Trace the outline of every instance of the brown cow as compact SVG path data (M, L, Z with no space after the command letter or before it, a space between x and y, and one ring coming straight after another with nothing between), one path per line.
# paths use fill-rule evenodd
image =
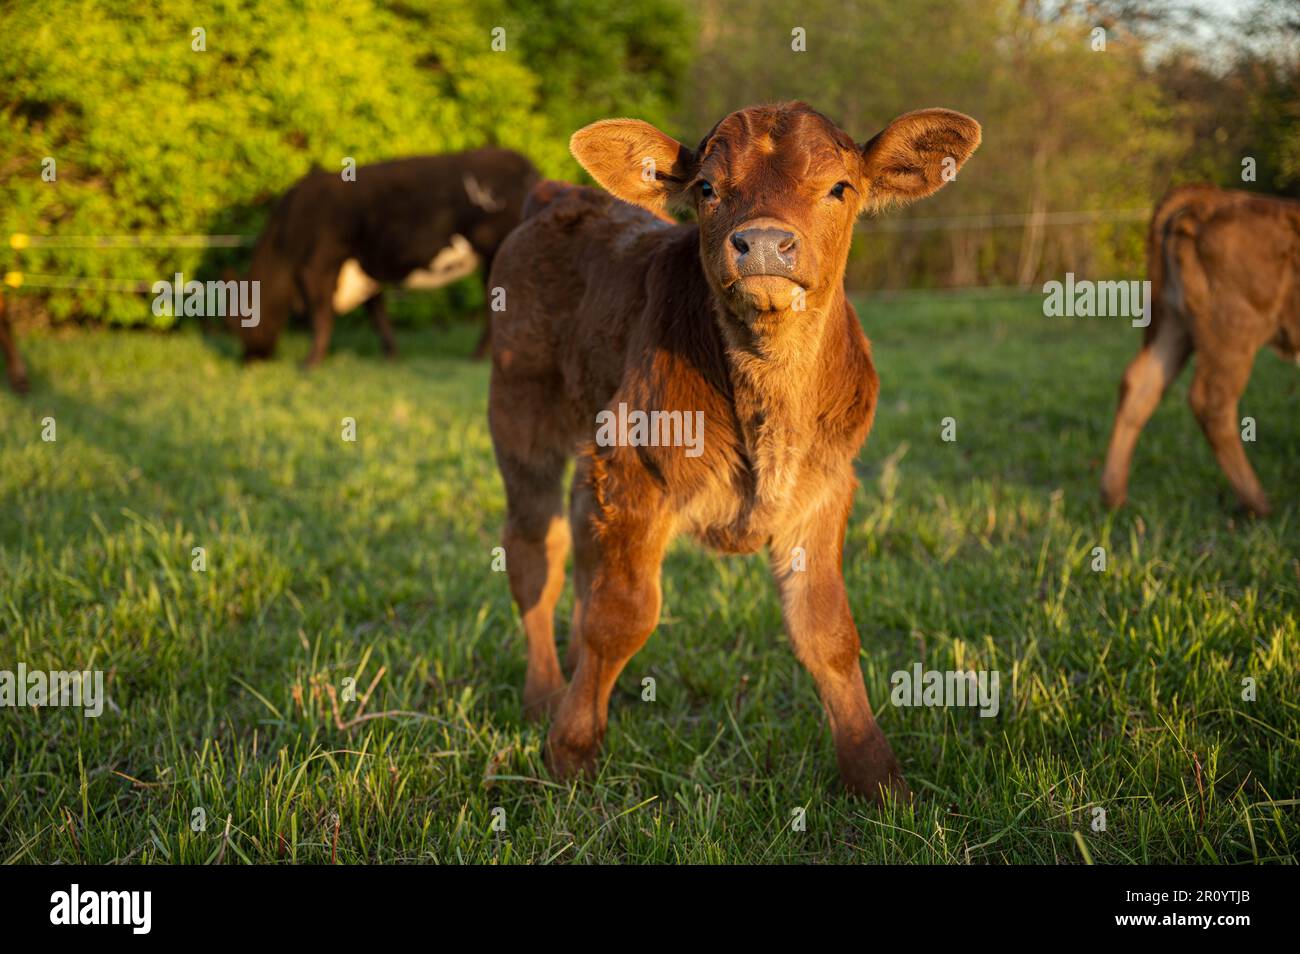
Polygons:
M608 192L548 183L533 191L530 217L505 241L490 281L505 291L505 310L494 316L489 424L507 495L505 542L509 583L526 631L529 655L523 701L530 717L553 713L545 756L561 778L594 767L615 678L648 638L660 618L660 563L671 539L682 531L727 554L767 550L796 656L813 675L829 718L842 778L851 790L875 798L907 792L896 757L873 717L859 666L860 646L842 576L842 544L856 484L852 464L873 422L878 384L868 342L845 293L842 277L858 213L930 195L943 185L979 145L981 127L963 114L934 108L902 115L863 147L804 103L747 108L727 116L692 150L640 120L608 120L583 128L570 141L574 156ZM566 692L552 633L570 537L575 545L576 598L568 659L574 674ZM562 483L567 461L578 456L566 526ZM698 223L675 225L662 217L670 205L694 210ZM638 413L651 416L649 437L644 426L621 430Z
M1194 350L1199 354L1188 400L1220 464L1244 508L1258 515L1269 513L1269 501L1247 459L1239 435L1238 400L1245 389L1257 350L1268 343L1289 360L1300 358L1300 203L1205 185L1175 187L1159 202L1146 239L1151 311L1142 349L1125 371L1102 480L1103 501L1112 508L1125 502L1132 455L1139 433Z

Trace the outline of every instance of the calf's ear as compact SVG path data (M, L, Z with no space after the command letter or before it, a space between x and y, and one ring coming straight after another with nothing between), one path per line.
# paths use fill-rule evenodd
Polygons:
M868 206L877 209L896 203L905 203L931 195L953 178L981 142L981 127L975 120L959 112L936 108L915 111L900 116L860 148L865 178L868 185Z
M576 132L571 138L570 149L575 158L594 179L615 196L662 216L672 201L681 195L694 173L695 159L691 150L644 121L625 119L613 119L596 122Z

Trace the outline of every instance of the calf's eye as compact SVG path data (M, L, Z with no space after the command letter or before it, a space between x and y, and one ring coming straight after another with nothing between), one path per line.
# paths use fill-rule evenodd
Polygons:
M838 182L830 191L830 196L834 198L842 200L844 197L845 190L851 186L846 182Z
M701 197L706 200L712 200L715 196L715 190L711 183L707 180L701 180L699 186Z

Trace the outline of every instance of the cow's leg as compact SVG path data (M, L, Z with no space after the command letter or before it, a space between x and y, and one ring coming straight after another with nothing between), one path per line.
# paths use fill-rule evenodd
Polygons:
M304 367L310 369L319 365L327 353L335 317L332 305L327 299L313 302L311 310L313 338L311 348L303 363Z
M1249 380L1254 354L1248 348L1220 341L1215 349L1200 348L1189 397L1189 403L1224 472L1243 506L1258 516L1267 515L1271 509L1264 491L1247 458L1240 439L1238 411L1238 402Z
M581 640L576 667L568 689L560 701L547 741L547 762L553 773L563 779L594 770L597 753L606 729L609 698L620 671L648 639L658 621L661 603L660 569L664 551L672 532L672 521L664 501L647 488L621 494L607 481L600 498L611 503L601 513L589 480L574 501L577 523L573 532L579 548L578 561L590 570L590 578L580 615L580 629L574 638ZM635 505L618 504L613 500L636 496ZM598 511L600 515L600 533L595 532Z
M1183 368L1192 350L1191 338L1179 313L1169 310L1163 316L1163 321L1152 340L1148 341L1125 370L1120 386L1119 401L1102 476L1102 498L1107 507L1118 507L1125 502L1133 452L1140 433L1156 409L1169 386Z
M309 268L302 277L300 284L303 294L306 308L310 316L313 336L310 351L302 364L306 369L318 366L327 354L336 315L332 299L337 278L337 269Z
M484 317L484 323L480 336L473 353L474 360L482 360L487 354L491 346L491 310Z
M394 332L387 311L384 293L381 291L367 300L366 305L368 314L375 329L381 340L382 348L386 357L392 358L396 356L396 346Z
M528 658L524 694L525 716L537 720L552 710L565 688L554 640L554 613L564 585L564 567L570 536L563 506L563 477L569 454L565 444L556 440L547 445L544 436L549 432L544 419L551 398L542 382L508 379L503 372L495 371L488 417L496 454L505 487L507 507L504 536L507 574L511 592L520 613L527 641Z
M8 316L4 297L0 294L0 349L3 353L6 364L7 375L11 386L16 393L23 394L29 390L27 369L17 348Z
M887 794L910 798L897 758L874 718L859 664L860 642L849 606L842 574L842 543L852 500L852 491L774 537L768 554L781 597L784 621L796 655L814 679L831 727L841 778L850 791L882 803Z
M484 254L481 258L481 273L485 289L485 311L483 328L473 353L473 360L481 360L488 354L491 344L492 292L490 277L493 254Z

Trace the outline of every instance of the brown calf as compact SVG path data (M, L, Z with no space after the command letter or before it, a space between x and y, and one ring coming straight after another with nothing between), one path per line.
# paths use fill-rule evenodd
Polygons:
M931 195L970 157L980 141L980 126L965 115L937 108L903 115L862 147L804 103L748 108L726 117L692 150L639 120L606 120L580 130L570 142L574 156L610 193L546 182L533 191L530 217L504 242L490 280L506 292L505 309L494 317L490 426L507 496L505 542L509 582L526 631L529 655L523 702L530 716L553 713L546 754L551 770L562 778L592 767L606 727L609 695L622 668L648 639L660 616L660 564L670 540L682 531L727 554L767 550L795 654L813 675L829 718L842 778L851 790L875 798L906 791L897 760L873 717L859 666L860 645L842 578L842 543L855 489L853 462L872 424L878 387L869 345L843 289L843 275L855 220L861 212ZM573 679L566 689L552 632L570 539L575 547L576 598L568 657ZM601 414L668 411L648 440L601 441ZM674 429L699 421L696 446L671 446ZM562 482L567 461L578 456L566 526ZM674 225L663 216L670 205L693 209L697 224Z
M1257 350L1268 343L1289 360L1300 358L1300 203L1200 185L1173 188L1158 205L1148 233L1147 250L1151 313L1141 350L1125 371L1102 480L1102 498L1112 508L1125 502L1131 459L1137 439L1168 387L1195 350L1198 356L1188 402L1242 505L1254 514L1267 515L1271 506L1241 446L1238 401L1247 384Z

